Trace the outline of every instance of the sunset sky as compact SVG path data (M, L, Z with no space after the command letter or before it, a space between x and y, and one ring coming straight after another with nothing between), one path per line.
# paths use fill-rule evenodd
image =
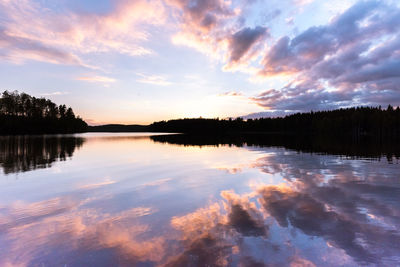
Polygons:
M17 90L51 99L58 104L67 104L90 124L117 123L147 123L160 120L187 117L231 117L263 112L272 116L295 112L364 105L400 106L400 1L311 0L94 0L0 0L0 90Z

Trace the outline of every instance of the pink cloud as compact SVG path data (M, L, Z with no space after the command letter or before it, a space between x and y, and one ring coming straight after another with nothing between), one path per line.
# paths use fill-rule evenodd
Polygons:
M0 4L0 13L3 18L0 24L0 48L4 58L22 62L28 59L63 64L85 65L81 57L87 53L110 52L115 52L132 56L151 54L151 50L140 45L148 39L149 33L145 31L143 25L158 25L164 22L165 17L163 4L159 1L147 1L143 0L133 1L117 1L112 11L106 14L74 13L67 10L62 13L51 10L36 2L25 0L8 1L2 0Z
M83 77L78 77L77 80L79 80L89 82L109 83L112 83L116 81L115 79L109 77L103 76L81 76Z
M176 11L179 23L178 27L179 31L172 37L173 43L180 45L185 45L194 48L215 58L218 58L226 63L225 69L230 69L236 65L241 64L247 64L255 59L255 55L261 51L262 45L259 45L267 34L267 28L263 27L257 27L253 28L247 27L242 28L239 22L240 18L241 8L233 6L232 2L219 0L215 1L211 0L202 1L198 0L194 1L184 0L169 0L165 1ZM242 4L246 6L247 2Z

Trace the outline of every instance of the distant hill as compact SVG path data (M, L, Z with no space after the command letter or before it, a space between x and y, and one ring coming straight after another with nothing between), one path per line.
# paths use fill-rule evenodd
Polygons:
M145 125L132 125L114 124L109 124L105 125L93 126L88 126L87 132L143 132L149 131L149 126Z

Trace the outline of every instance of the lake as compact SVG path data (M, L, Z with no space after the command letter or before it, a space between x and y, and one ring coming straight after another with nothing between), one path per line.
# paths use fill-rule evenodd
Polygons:
M368 144L329 144L322 141L306 146L292 138L282 140L266 136L254 138L200 138L177 135L158 135L147 133L88 133L76 135L16 137L0 137L0 266L400 266L400 179L399 150L394 146Z

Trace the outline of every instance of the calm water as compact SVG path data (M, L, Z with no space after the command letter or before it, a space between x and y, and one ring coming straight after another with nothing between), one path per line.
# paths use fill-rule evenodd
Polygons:
M373 157L351 153L351 155L301 152L280 146L258 145L254 142L230 142L238 145L218 144L225 142L188 140L173 136L161 136L151 137L147 134L84 134L72 136L16 138L0 137L0 266L369 266L400 266L400 164L395 154L372 153Z

